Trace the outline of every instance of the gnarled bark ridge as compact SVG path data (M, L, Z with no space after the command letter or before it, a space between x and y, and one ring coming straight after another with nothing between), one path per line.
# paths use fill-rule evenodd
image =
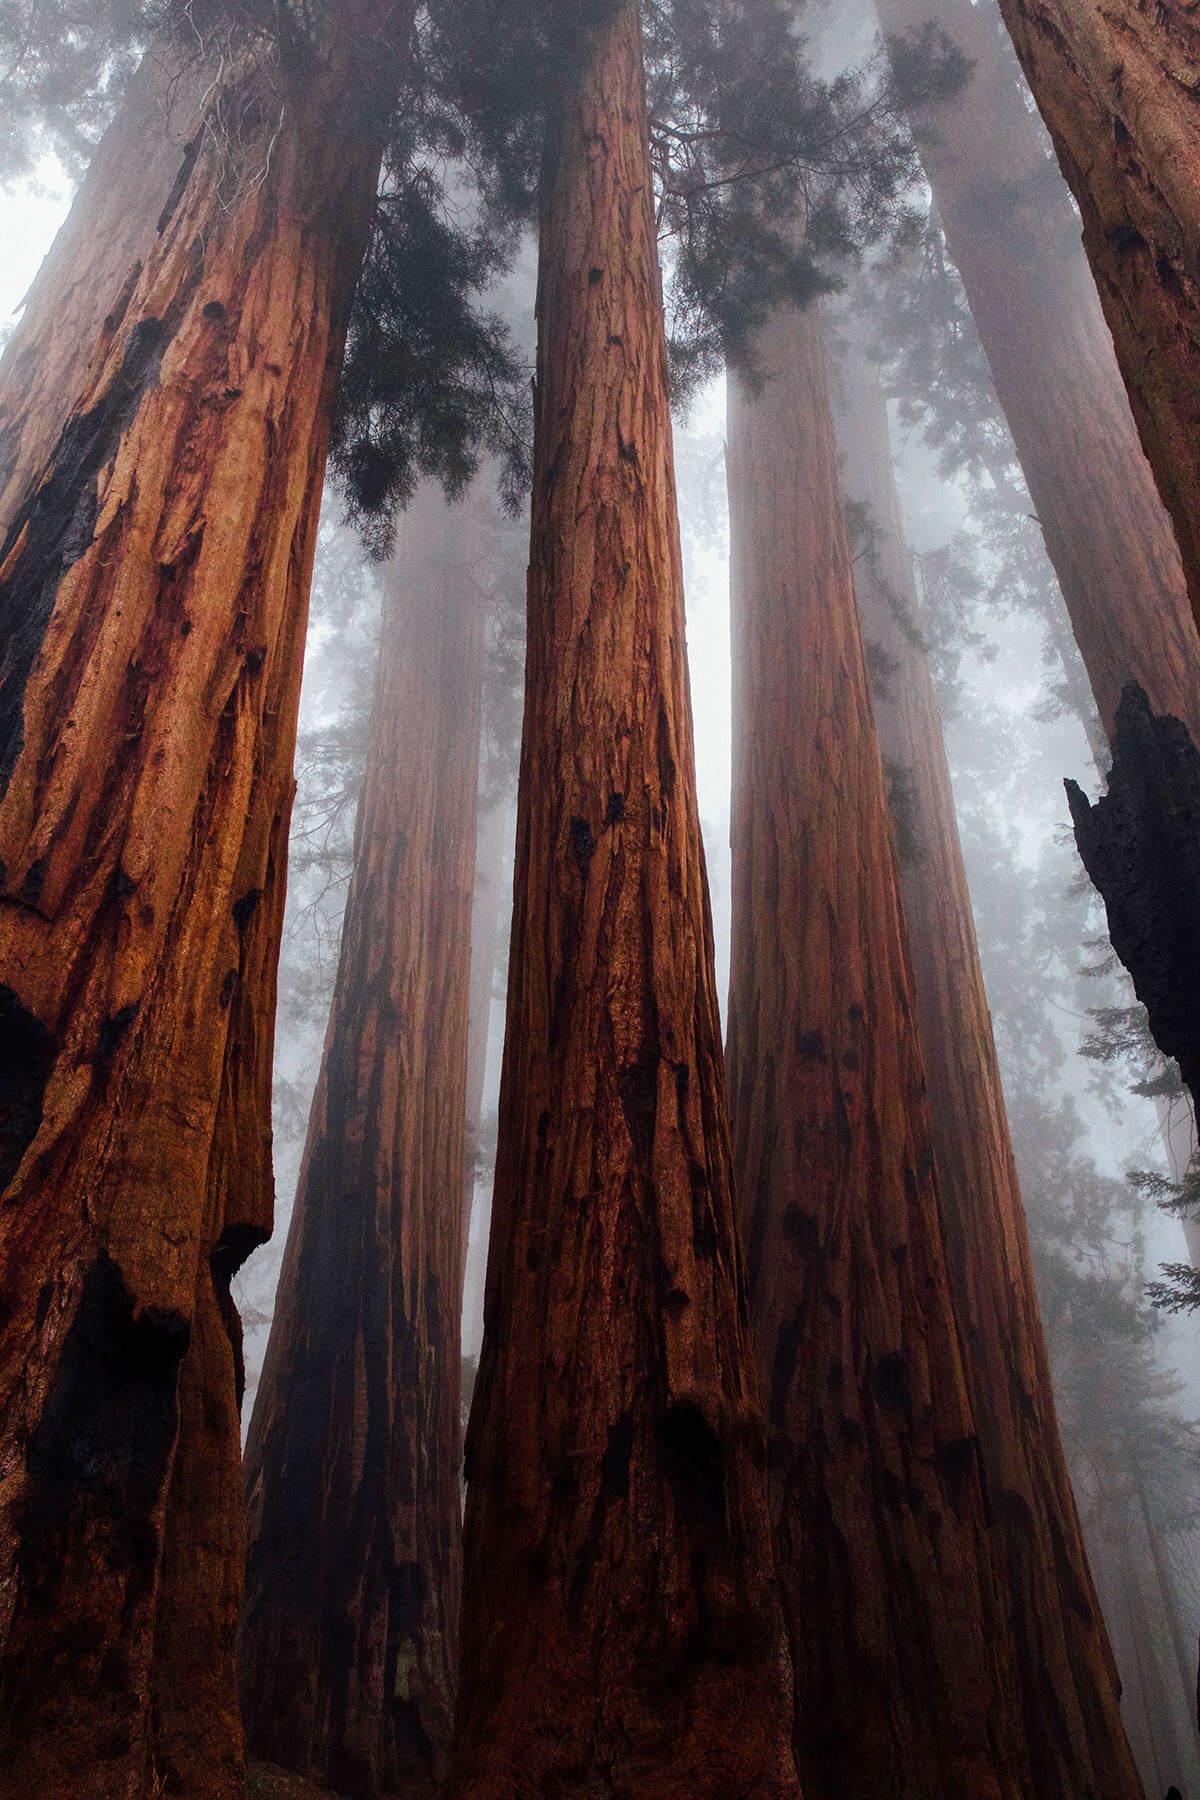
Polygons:
M471 926L485 602L463 553L449 547L467 528L437 497L423 496L402 528L401 549L386 572L383 638L333 1008L247 1455L250 1542L242 1661L248 1742L266 1758L355 1795L436 1793L446 1770L454 1696L461 1575L460 1313Z
M528 656L505 1062L483 1352L469 1435L462 1681L451 1794L458 1800L506 1800L600 1792L625 1800L728 1800L728 1796L796 1797L781 1622L772 1574L764 1453L737 1247L709 909L696 802L660 285L652 204L638 6L627 0L594 33L579 32L548 155L543 204Z
M779 309L759 338L760 391L731 382L728 440L734 643L733 939L728 1057L738 1179L760 1369L769 1411L773 1520L795 1670L795 1749L807 1799L1023 1800L1034 1791L990 1541L979 1452L945 1266L941 1210L891 838L846 536L818 313Z
M262 45L235 58L164 194L152 246L115 284L99 340L39 474L25 488L0 549L0 960L6 1028L0 1089L0 1294L0 1765L5 1793L124 1800L158 1790L211 1799L241 1792L243 1754L233 1665L242 1542L237 1414L240 1352L228 1281L271 1224L270 1077L274 988L306 603L332 403L350 299L369 226L381 149L370 128L384 57L358 68L360 33L296 69Z

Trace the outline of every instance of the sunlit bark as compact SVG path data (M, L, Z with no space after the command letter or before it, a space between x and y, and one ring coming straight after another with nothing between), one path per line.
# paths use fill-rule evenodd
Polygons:
M697 813L659 275L653 215L637 5L625 0L607 25L570 43L575 70L552 133L543 200L528 655L507 1031L484 1345L468 1443L467 1558L454 1800L604 1793L626 1800L727 1800L731 1795L796 1796L780 1615L772 1575L762 1427L741 1293L709 911Z

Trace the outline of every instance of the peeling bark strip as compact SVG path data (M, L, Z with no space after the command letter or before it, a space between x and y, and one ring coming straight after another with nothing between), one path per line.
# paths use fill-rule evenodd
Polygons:
M1122 688L1131 678L1143 684L1156 706L1200 725L1200 647L1174 534L1142 449L1095 286L1079 238L1079 221L1022 92L1000 18L992 5L958 0L876 0L880 19L891 33L919 28L931 15L972 63L972 76L962 95L913 121L948 250L958 268L1106 732L1111 733ZM1147 630L1145 596L1154 595L1154 630Z
M890 665L887 683L875 686L874 709L883 755L905 774L906 828L916 854L899 856L901 897L912 958L916 1011L927 1074L951 1288L965 1348L967 1375L980 1439L1005 1605L1017 1653L1016 1664L1036 1793L1043 1800L1140 1800L1141 1789L1120 1718L1120 1688L1092 1581L1059 1434L1023 1209L957 828L949 770L927 656L919 637L920 609L894 485L886 402L877 378L855 369L844 373L835 410L846 494L870 508L876 555L855 561L855 583L866 640L883 651Z
M1083 237L1144 446L1177 535L1194 611L1200 619L1200 267L1196 262L1200 233L1200 30L1193 9L1177 0L1110 5L1106 0L1001 0L999 5L1083 219Z
M707 893L697 813L660 285L652 207L638 6L623 3L605 27L577 40L577 72L562 100L543 192L537 402L526 704L518 821L516 897L484 1346L469 1436L462 1682L451 1793L455 1800L509 1800L597 1792L627 1800L797 1800L779 1614L772 1574L763 1435L742 1301Z
M991 1548L976 1439L945 1266L942 1221L893 854L845 529L817 308L778 310L757 345L766 384L755 394L731 382L728 438L734 643L733 937L728 1058L738 1179L762 1382L769 1397L773 1523L796 1673L795 1751L806 1800L1026 1800L1034 1792Z
M241 1667L248 1741L264 1757L354 1795L440 1793L449 1751L461 1586L460 1312L471 928L485 615L463 512L427 494L404 522L400 553L385 576L385 616L370 741L331 1022L247 1455L250 1543Z
M270 1047L297 699L316 516L345 321L374 199L379 146L361 135L363 96L381 98L378 50L365 71L353 59L361 34L343 18L332 54L308 61L296 93L285 59L243 57L212 104L239 108L239 136L205 132L180 184L179 163L122 132L109 176L133 180L143 221L150 205L128 165L145 157L162 177L152 246L121 239L131 258L88 356L62 359L63 390L28 389L55 422L43 465L26 479L0 561L0 660L6 783L0 796L0 955L6 1020L20 1027L10 1069L0 1070L0 1134L6 1163L0 1246L0 1793L50 1800L139 1800L153 1792L233 1800L244 1780L233 1658L242 1546L237 1405L240 1354L227 1284L239 1260L270 1230ZM43 1498L73 1457L89 1471L61 1506ZM60 265L70 299L82 265L72 252ZM154 1438L122 1457L123 1431ZM98 196L88 186L78 204L90 220Z
M1112 944L1132 977L1137 995L1147 1009L1151 1031L1164 1055L1175 1058L1194 1098L1200 1100L1200 863L1200 754L1180 720L1154 714L1143 691L1130 683L1119 706L1107 795L1092 805L1074 781L1065 782L1078 848L1087 872L1104 899Z

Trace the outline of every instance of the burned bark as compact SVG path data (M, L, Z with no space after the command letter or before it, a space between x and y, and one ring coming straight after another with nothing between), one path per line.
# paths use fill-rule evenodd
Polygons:
M1174 712L1200 734L1200 647L1175 538L1138 435L1068 193L1021 91L1018 71L994 8L953 0L877 0L880 19L893 34L913 29L932 16L972 65L964 93L914 119L921 154L948 249L959 272L1104 726L1111 733L1122 688L1132 679L1143 685L1158 710ZM1146 629L1146 604L1152 595L1154 630Z
M783 1645L771 1561L762 1422L742 1301L708 901L697 811L663 331L637 4L625 0L603 26L572 41L573 72L551 133L543 198L528 658L506 1044L483 1351L469 1435L463 1666L451 1795L462 1800L600 1791L627 1800L715 1800L736 1794L796 1797Z
M296 708L317 509L348 307L371 218L381 143L368 127L385 59L358 67L353 34L298 72L271 51L248 50L231 60L184 162L152 155L164 186L152 244L132 257L90 356L60 365L76 391L37 400L63 419L39 470L25 481L0 552L4 764L0 795L0 961L24 1038L36 1047L3 1100L8 1168L0 1233L0 1469L0 1792L128 1800L159 1790L220 1800L242 1791L242 1744L232 1666L242 1534L237 1407L239 1349L228 1279L270 1224L270 1062ZM69 1505L41 1506L46 1468L68 1471ZM149 1433L150 1447L125 1451L132 1431Z
M264 1758L355 1795L438 1793L448 1753L456 1671L461 1559L459 1382L470 950L485 603L462 545L466 523L438 497L424 496L402 529L401 550L385 574L385 616L352 876L330 1024L247 1456L250 1541L242 1664L248 1742Z
M118 329L136 279L154 246L165 201L194 157L202 124L202 101L216 71L201 54L181 55L162 45L148 55L130 83L119 112L94 154L76 199L24 301L21 316L0 357L0 540L5 535L31 478L40 474L79 392L89 363Z
M1109 7L1100 0L1000 0L1000 8L1083 219L1083 238L1147 456L1176 531L1193 607L1200 617L1200 280L1195 254L1200 235L1200 196L1194 175L1200 151L1200 35L1190 8L1179 4Z
M1092 805L1075 782L1066 783L1076 841L1088 874L1104 899L1112 944L1131 976L1139 999L1146 1006L1151 1032L1164 1055L1175 1058L1195 1102L1200 1095L1200 971L1194 951L1200 926L1200 754L1180 720L1155 714L1141 689L1130 683L1119 706L1107 794Z
M933 1143L887 811L843 515L819 321L816 311L778 310L758 341L761 391L731 381L728 437L734 644L733 940L728 1057L737 1169L760 1369L768 1401L773 1519L795 1671L795 1748L806 1800L1023 1798L1034 1791L989 1531L979 1451L948 1281Z
M962 1337L992 1516L1004 1608L1017 1653L1017 1673L1036 1792L1047 1800L1137 1800L1141 1792L1120 1717L1120 1687L1095 1592L1059 1433L1026 1226L956 821L953 792L892 471L886 402L878 380L859 367L842 370L835 409L847 498L870 510L871 548L855 562L855 585L865 635L889 673L874 685L874 710L884 759L904 774L905 816L898 860L946 1235L948 1272Z

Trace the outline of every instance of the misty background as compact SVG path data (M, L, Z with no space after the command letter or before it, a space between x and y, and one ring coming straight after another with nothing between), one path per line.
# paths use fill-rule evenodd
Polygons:
M1200 1315L1148 1310L1142 1291L1164 1265L1188 1260L1183 1228L1128 1173L1171 1175L1163 1140L1164 1112L1179 1126L1186 1100L1132 1093L1148 1074L1136 1043L1127 1057L1096 1041L1134 1001L1126 979L1105 954L1103 911L1085 883L1070 835L1062 778L1072 776L1093 796L1101 786L1085 725L1056 697L1068 680L1047 622L1058 595L1030 506L1013 527L1017 549L1000 549L976 484L950 469L909 403L891 400L892 442L909 543L925 608L983 960L1035 1249L1067 1451L1126 1690L1126 1713L1148 1785L1155 1779L1153 1707L1169 1706L1174 1733L1189 1742L1188 1775L1200 1795L1200 1762L1179 1643L1187 1643L1192 1681L1200 1608L1196 1475L1200 1465ZM275 1238L245 1268L236 1288L246 1325L247 1419L266 1342L335 973L379 619L380 583L329 494L322 528L306 669L277 1052ZM712 892L719 986L724 1000L729 950L730 667L723 380L696 393L676 428L699 794ZM495 1116L503 1039L506 913L511 884L520 649L519 592L493 626L493 675L485 750L480 876L496 878L505 902L493 986L464 1323L464 1358L478 1355ZM1126 1533L1131 1486L1105 1459L1104 1377L1145 1390L1142 1412L1171 1438L1146 1456L1173 1457L1171 1479L1182 1491L1161 1534L1172 1605L1155 1627L1158 1675L1129 1667L1137 1626L1122 1631L1123 1571L1112 1535ZM0 331L6 332L72 198L66 174L48 158L29 179L0 194ZM1065 1296L1054 1270L1076 1270L1128 1308L1119 1330ZM870 317L873 277L857 273L850 283L859 312ZM890 390L902 350L879 343L880 370ZM1118 1365L1113 1345L1129 1344L1130 1363ZM1141 1320L1135 1353L1127 1321ZM404 567L405 526L394 553Z

